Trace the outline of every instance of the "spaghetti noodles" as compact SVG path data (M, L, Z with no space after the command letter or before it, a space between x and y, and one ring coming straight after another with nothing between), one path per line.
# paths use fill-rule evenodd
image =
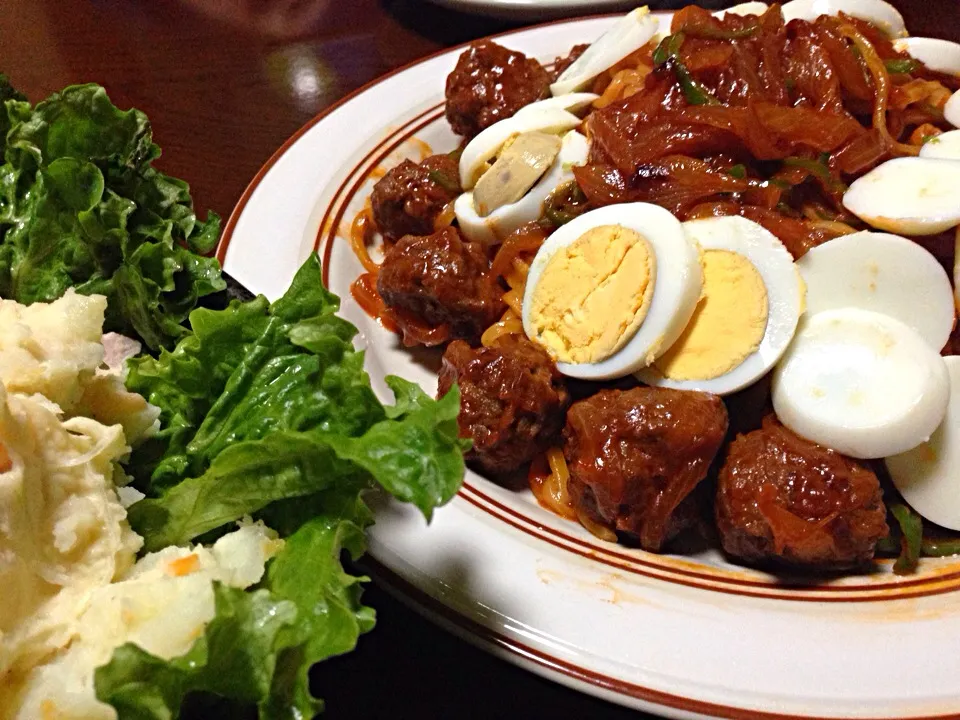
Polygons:
M838 31L844 36L851 40L861 55L874 81L875 102L872 117L873 128L878 131L892 150L902 155L916 155L920 152L917 146L900 143L891 136L887 123L887 114L891 83L890 78L883 61L872 44L867 37L851 24L841 23L838 27Z

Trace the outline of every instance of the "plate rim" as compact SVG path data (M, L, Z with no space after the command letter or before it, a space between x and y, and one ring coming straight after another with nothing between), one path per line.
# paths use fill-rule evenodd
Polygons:
M649 711L669 713L673 717L714 717L731 719L756 718L763 720L846 720L850 715L786 714L715 702L674 694L603 674L526 645L491 628L433 596L369 553L362 562L371 567L372 575L427 617L461 637L524 669L556 681L566 677L565 684L608 700L622 696L643 703ZM559 18L475 39L433 52L397 67L365 83L338 100L310 119L277 148L248 183L228 218L214 254L222 265L237 226L253 194L276 163L312 128L353 100L391 78L436 58L461 51L473 43L488 40L499 40L552 26L590 20L619 17L622 13L605 12L574 17ZM960 713L908 715L911 720L943 720L960 718ZM658 15L672 15L671 11L652 11Z

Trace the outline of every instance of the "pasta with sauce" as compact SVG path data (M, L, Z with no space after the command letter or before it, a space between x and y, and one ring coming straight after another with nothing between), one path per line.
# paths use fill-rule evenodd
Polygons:
M863 231L869 225L843 204L850 185L887 160L921 155L921 148L951 128L943 116L948 100L960 87L960 75L931 69L900 50L882 28L849 14L811 16L786 22L779 4L760 14L715 16L693 5L675 13L667 36L655 38L590 77L582 88L593 100L563 103L563 94L546 101L573 113L590 147L584 162L560 167L562 180L543 201L539 219L475 236L459 219L460 200L482 192L467 173L460 153L489 126L531 109L583 57L584 45L557 59L553 75L532 59L485 41L464 52L447 85L447 118L467 135L458 151L388 171L351 227L351 244L364 271L350 289L357 302L386 328L402 333L407 344L447 345L440 390L461 382L461 432L475 441L469 460L494 477L523 473L538 502L550 511L581 524L600 539L639 538L642 547L658 550L689 522L695 487L706 477L711 459L725 451L726 411L716 398L692 398L642 386L630 377L614 382L572 383L542 361L524 332L523 301L533 261L544 242L574 218L601 207L635 203L657 204L682 221L739 216L770 233L795 260L826 242ZM869 522L850 519L867 510L832 485L821 491L836 507L822 517L801 517L789 500L763 490L763 561L844 569L890 547L875 504L899 500L884 472L853 472L870 489L856 501L869 504ZM760 424L759 415L751 430L769 441L796 447L803 458L825 458L831 451L790 435L776 422ZM952 271L955 241L951 232L909 238ZM402 260L413 272L409 287L384 298L378 281L385 266ZM588 437L601 427L575 427L567 387L581 418L595 417L610 441ZM830 528L841 521L862 535L853 553ZM480 169L481 177L506 157L517 136L516 132ZM729 553L753 560L753 536L744 545L723 542ZM373 262L368 250L380 236L387 245L385 264ZM683 445L679 428L702 428L697 447ZM665 407L674 425L665 431L654 428ZM735 518L723 532L739 533L746 520ZM420 223L417 243L409 239L410 223ZM651 454L645 466L625 451ZM535 178L519 190L533 194Z

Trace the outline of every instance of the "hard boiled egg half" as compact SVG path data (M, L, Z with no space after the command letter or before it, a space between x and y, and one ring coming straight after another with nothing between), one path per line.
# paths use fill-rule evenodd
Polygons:
M960 224L960 161L922 157L902 157L886 161L852 183L843 198L844 206L872 227L894 233L919 236L937 234Z
M948 356L943 359L949 375L950 397L945 417L942 423L927 441L904 453L887 458L885 462L894 484L908 504L925 518L946 528L960 531L960 356Z
M949 396L949 381L944 361L916 331L890 316L853 307L822 311L806 318L783 361L774 375L772 393L774 410L782 423L802 437L855 458L878 458L906 451L927 440L943 419Z
M659 30L660 22L656 17L651 15L648 8L644 6L635 9L620 19L593 43L565 70L550 87L552 95L559 96L579 90L585 87L600 74L645 45L653 39Z
M568 376L596 380L623 377L651 363L676 341L694 313L701 294L702 276L698 245L688 237L679 221L664 208L644 202L607 206L585 213L557 229L541 246L530 268L523 300L522 315L524 332L553 356L560 371Z
M518 178L509 165L504 171L509 179L501 181L502 176L496 163L480 181L488 180L501 184L500 188L492 188L486 193L495 199L479 204L477 192L467 192L460 195L454 203L454 211L461 231L469 240L489 245L498 243L523 224L537 220L543 215L544 204L553 192L567 183L575 182L571 167L586 163L589 150L589 143L585 136L572 129L560 139L557 153L542 176L533 179L534 184L527 189L528 181L521 181L520 189L514 192L509 190L509 180ZM525 159L513 159L510 164L525 164ZM510 193L502 195L503 202L498 204L497 192ZM504 159L510 160L511 154ZM484 185L477 184L483 190Z
M757 223L741 217L718 217L685 222L683 226L688 238L700 246L704 278L702 296L694 314L675 343L651 365L637 373L639 379L650 385L702 391L725 395L747 387L771 370L790 344L803 310L804 290L791 255L775 236Z
M960 130L952 130L941 134L928 140L920 148L919 156L922 158L956 160L960 161Z
M956 91L947 101L943 109L944 118L955 127L960 128L960 91Z
M513 116L488 127L469 142L462 152L459 165L462 186L468 190L455 200L454 210L460 229L469 240L489 245L498 243L520 226L540 218L547 198L561 186L573 180L571 167L586 163L590 145L583 135L573 130L581 122L573 112L588 106L598 97L589 93L575 93L561 98L552 98L526 106Z
M807 307L810 314L846 307L854 307L881 313L897 319L912 328L937 352L944 347L954 326L954 300L949 276L934 256L918 244L900 236L864 231L839 237L809 250L796 264L807 288Z
M755 0L751 0L737 5L714 12L713 15L721 20L728 14L743 16L754 15L758 16L762 15L767 11L769 7L766 3Z
M960 44L940 38L908 37L896 40L893 44L895 49L899 52L904 52L925 65L931 70L949 74L960 75Z
M879 458L904 452L927 440L943 419L949 396L947 368L939 354L954 324L953 292L945 271L927 250L905 238L865 231L837 238L809 251L796 265L807 286L808 312L774 375L772 389L773 408L782 423L803 437L856 458Z

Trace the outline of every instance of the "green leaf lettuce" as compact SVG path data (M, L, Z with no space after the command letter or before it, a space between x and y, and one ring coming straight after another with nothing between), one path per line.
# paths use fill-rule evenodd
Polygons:
M68 87L32 108L0 75L0 131L4 163L0 168L0 296L25 304L53 301L71 287L84 294L100 293L108 297L106 329L138 336L152 349L168 346L188 332L182 325L200 298L225 288L216 259L201 256L214 248L219 235L219 218L211 213L207 222L197 219L186 183L158 172L151 164L161 154L145 114L135 109L122 111L113 106L102 87L93 84Z
M458 391L436 402L415 385L395 377L387 380L396 404L385 407L377 398L363 369L363 354L352 347L356 328L335 315L340 302L322 286L319 259L313 254L300 269L285 296L272 304L262 297L217 311L198 308L189 316L193 332L155 358L144 356L130 361L127 385L161 409L162 432L135 452L127 469L147 498L129 507L130 525L143 536L147 551L203 539L229 529L245 515L261 518L285 538L285 546L269 564L263 581L248 593L218 587L216 616L189 654L166 662L130 645L118 649L110 662L95 673L97 695L117 709L120 718L176 718L183 698L192 691L212 692L234 700L257 705L263 720L311 717L322 705L309 691L308 670L315 662L352 650L359 636L374 625L374 612L360 603L360 579L345 572L340 559L344 549L356 558L365 550L364 529L373 521L362 495L378 488L417 506L427 516L453 496L462 481L464 442L457 437Z

